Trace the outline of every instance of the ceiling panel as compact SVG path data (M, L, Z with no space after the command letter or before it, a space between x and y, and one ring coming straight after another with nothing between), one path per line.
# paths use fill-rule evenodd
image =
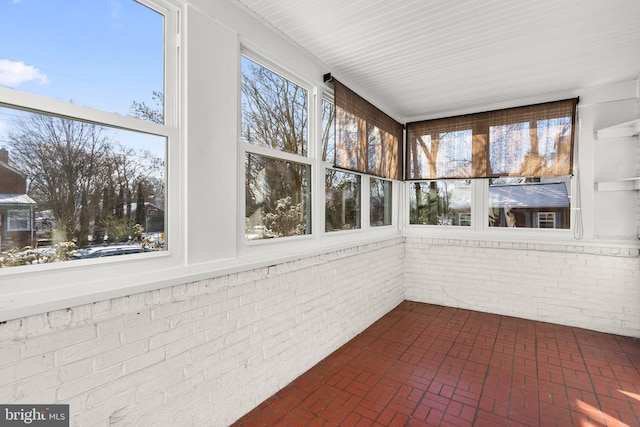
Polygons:
M240 4L260 19L298 44L328 66L330 72L380 108L400 120L436 117L551 100L572 96L578 89L636 79L640 76L640 0L322 0L231 0Z

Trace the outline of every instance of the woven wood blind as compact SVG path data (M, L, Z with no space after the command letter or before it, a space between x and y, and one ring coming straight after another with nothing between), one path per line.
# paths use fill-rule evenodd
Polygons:
M561 101L433 120L417 122L407 124L407 179L430 179L495 177L499 176L528 177L570 175L573 169L574 121L578 98Z
M336 143L334 165L339 168L365 173L391 179L401 180L403 160L402 144L403 126L338 81L333 79L334 86L335 112L335 139Z

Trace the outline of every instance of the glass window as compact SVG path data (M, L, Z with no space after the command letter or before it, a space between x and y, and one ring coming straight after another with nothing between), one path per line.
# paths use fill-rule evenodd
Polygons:
M31 206L34 224L13 216L8 225L30 229L28 246L37 246L42 262L61 261L118 254L165 250L166 172L169 137L178 136L173 123L165 124L165 85L175 86L173 67L169 67L165 48L167 40L175 41L176 33L164 15L136 1L115 2L104 0L90 2L71 0L60 3L14 1L0 13L0 85L14 89L10 100L0 97L0 139L4 148L0 166L2 176L12 175L11 180L0 179L0 195L11 193ZM0 265L10 266L27 264L29 254L23 254L7 244L6 235L0 234L1 244ZM172 77L168 83L164 73ZM12 250L11 257L2 256Z
M245 166L245 240L255 240L311 234L311 166L308 156L308 90L244 56L242 60L241 105L241 135Z
M471 226L471 180L432 180L434 181L416 182L410 183L410 224L453 226Z
M251 153L247 153L245 160L246 181L245 192L246 215L245 222L245 239L252 240L310 234L311 230L310 191L310 166L305 164L297 163Z
M28 194L36 203L34 210L37 217L52 217L52 231L38 237L54 244L72 240L79 249L90 245L107 243L114 244L145 240L157 250L163 247L165 192L166 137L152 135L43 114L39 114L0 107L0 119L7 124L6 137L7 156L18 181L29 182ZM153 221L146 211L154 208L163 214ZM0 193L6 193L6 181L0 184Z
M570 223L570 177L525 178L493 178L489 184L489 227L549 228L569 229Z
M459 224L459 225L464 226L470 226L471 224L471 214L468 212L461 212L458 214Z
M302 156L307 156L308 144L308 91L300 86L243 56L242 61L242 129L242 142L267 147Z
M374 178L370 178L370 226L386 226L392 224L392 181Z
M555 228L555 212L540 212L536 215L538 215L538 228Z
M329 232L333 231L359 229L361 228L361 179L360 175L340 171L332 169L327 169L325 179L325 231Z
M0 13L0 85L47 97L124 115L136 115L159 123L163 122L164 60L164 16L135 1L85 0L66 0L62 2L19 1L5 2ZM143 112L153 112L149 116Z
M322 145L322 157L321 155L322 161L334 163L335 161L335 125L334 127L335 119L335 107L333 103L323 98L322 103L322 135L321 139Z
M31 214L30 210L24 209L10 209L7 213L7 231L31 231Z

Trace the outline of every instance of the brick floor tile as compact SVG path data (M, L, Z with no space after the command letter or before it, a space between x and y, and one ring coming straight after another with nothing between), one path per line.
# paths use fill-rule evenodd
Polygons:
M362 333L239 420L235 425L243 427L264 426L412 426L416 427L437 426L509 427L522 426L640 426L640 340L575 328L427 304L404 302Z

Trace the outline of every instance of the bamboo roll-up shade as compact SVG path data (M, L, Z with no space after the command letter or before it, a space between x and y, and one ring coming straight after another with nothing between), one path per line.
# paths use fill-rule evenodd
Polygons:
M337 80L333 79L334 86L335 118L335 158L334 163L336 167L391 179L401 180L403 160L402 144L403 129L402 125L361 97Z
M417 122L407 124L407 179L481 178L502 176L527 177L570 175L573 169L574 127L577 98L566 100L460 116Z

